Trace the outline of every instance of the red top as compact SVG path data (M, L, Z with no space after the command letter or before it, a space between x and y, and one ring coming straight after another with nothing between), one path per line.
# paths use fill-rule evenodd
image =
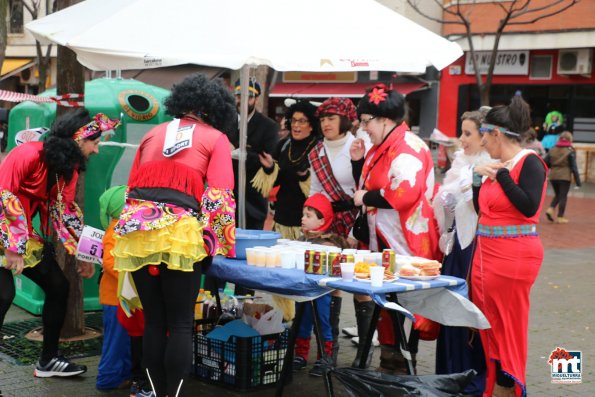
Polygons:
M438 247L438 238L437 227L432 208L429 201L433 193L433 163L430 151L423 141L413 133L409 132L406 124L402 123L378 146L374 145L366 156L360 182L365 180L364 187L367 191L380 190L382 195L394 210L398 213L402 232L406 240L408 247L412 254L432 259L440 258L441 254Z
M143 188L171 188L192 195L200 202L203 195L205 180L210 187L224 189L233 189L234 182L233 171L231 161L229 140L224 134L203 122L183 117L180 121L179 128L195 124L192 137L192 147L181 151L170 157L164 157L163 150L168 122L158 125L149 131L142 140L134 162L132 168L128 185L130 189L138 187Z
M28 142L13 149L0 165L0 190L8 190L16 196L23 206L27 219L27 223L30 236L32 232L31 218L37 210L41 211L41 221L45 224L47 220L47 208L48 196L47 189L48 169L44 159L43 142ZM63 193L64 203L68 204L74 202L78 177L78 172L75 170L69 183L64 185ZM63 178L59 178L58 183L53 185L50 194L52 200L56 199L58 184L61 188L64 183ZM48 176L56 179L54 175Z
M493 181L488 178L483 184L479 193L479 205L480 211L479 224L490 226L500 226L530 224L535 224L539 223L539 219L540 211L538 211L531 217L527 217L520 212L507 197L501 186L497 181ZM510 170L510 176L516 185L519 183L520 174L525 160L531 154L527 154L519 160L517 164ZM544 182L542 190L541 201L539 208L541 208L546 194L547 183ZM546 168L545 164L541 158L537 156L542 162Z

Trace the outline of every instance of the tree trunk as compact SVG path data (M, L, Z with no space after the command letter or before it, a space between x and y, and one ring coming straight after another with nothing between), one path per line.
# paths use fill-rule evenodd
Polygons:
M70 288L70 292L68 301L66 318L62 329L61 336L65 338L83 335L85 330L84 318L82 281L77 271L77 265L75 257L67 254L62 244L56 243L56 252L59 264L62 264L64 273L69 282ZM57 60L58 64L57 83L57 94L62 95L68 93L84 93L84 75L83 68L76 59L76 54L71 50L62 46L58 46ZM84 174L79 176L77 188L76 201L82 210L84 210ZM75 0L59 0L57 9L62 9L79 2ZM66 113L73 109L57 106L57 117Z
M480 106L490 106L490 87L492 86L484 83L479 86L480 96Z
M268 116L269 84L268 78L268 74L269 68L265 65L260 65L256 68L255 75L256 81L260 82L262 92L260 96L260 101L257 101L256 107L258 111Z
M7 40L8 24L4 22L7 21L8 0L0 0L0 20L4 23L0 23L0 70L4 61L7 44Z

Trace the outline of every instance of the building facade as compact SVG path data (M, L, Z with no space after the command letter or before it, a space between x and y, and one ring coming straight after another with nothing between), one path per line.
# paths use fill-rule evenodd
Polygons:
M490 95L490 105L507 104L515 93L520 92L525 100L531 105L534 128L540 129L547 113L558 109L565 117L566 129L573 131L576 142L595 142L595 77L593 73L593 50L595 46L595 7L592 1L582 1L556 15L528 24L507 26L500 40ZM462 26L447 24L443 26L443 36L459 43L465 52L464 56L442 71L440 86L438 128L449 136L459 135L459 116L465 111L479 108L480 101L468 43ZM488 65L498 23L503 14L499 6L508 7L512 1L508 0L497 4L490 2L463 5L470 16L474 35L472 39L480 69L486 71ZM531 8L552 4L547 0L532 1Z

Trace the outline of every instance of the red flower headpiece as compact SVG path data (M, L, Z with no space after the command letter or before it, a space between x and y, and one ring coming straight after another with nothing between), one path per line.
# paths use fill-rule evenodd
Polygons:
M106 115L102 113L97 113L92 121L80 128L74 133L72 138L77 141L84 139L96 134L98 132L104 132L116 129L121 123L119 119L111 119Z
M388 94L386 91L388 91L388 87L387 87L383 84L378 84L373 88L371 92L368 93L369 101L370 102L376 104L374 105L379 105L379 103L385 101Z
M316 112L316 116L318 117L323 114L335 114L346 117L349 121L353 122L357 119L357 115L356 108L352 101L348 98L340 98L334 97L326 100L319 106Z

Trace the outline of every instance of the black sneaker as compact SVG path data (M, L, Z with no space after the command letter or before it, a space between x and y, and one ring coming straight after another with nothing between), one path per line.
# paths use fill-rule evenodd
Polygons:
M84 365L79 365L71 362L63 356L56 356L49 361L45 366L41 366L39 360L35 367L34 376L43 378L56 376L61 377L67 377L79 375L87 371L87 367Z
M313 366L308 373L309 373L309 375L317 377L321 377L324 375L324 371L322 366L320 360L317 360Z
M298 371L306 367L307 363L305 359L303 357L299 356L295 356L293 360L292 367L293 371Z

